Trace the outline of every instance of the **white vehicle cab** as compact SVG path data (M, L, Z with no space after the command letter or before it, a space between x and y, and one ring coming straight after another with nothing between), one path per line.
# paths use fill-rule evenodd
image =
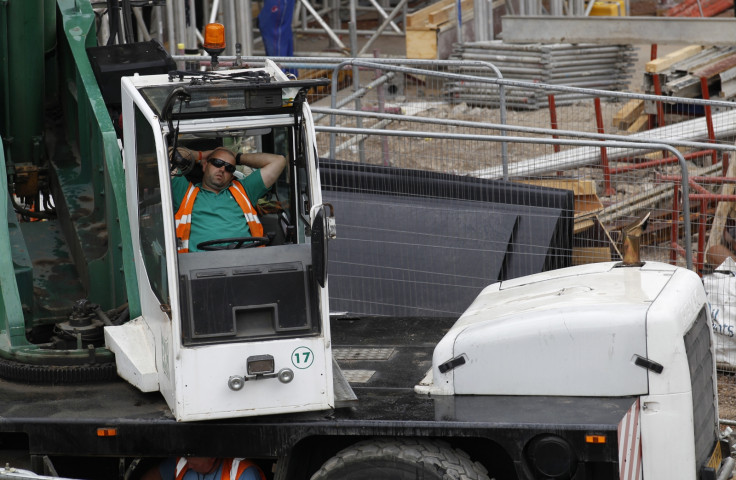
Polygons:
M681 479L711 478L723 459L719 438L716 380L710 316L706 295L700 278L692 271L657 262L610 262L566 268L497 283L485 288L434 349L432 369L415 390L433 395L467 395L564 398L573 410L594 398L600 403L629 399L630 408L620 419L616 438L602 438L606 442L616 442L619 458L620 478Z
M325 81L291 81L269 60L264 68L192 74L123 77L122 84L124 157L128 202L142 315L127 324L105 329L106 346L114 351L119 375L143 391L161 391L177 420L184 421L327 409L334 405L326 275L326 243L333 226L322 206L312 116L304 99L307 89ZM223 146L237 153L264 152L283 155L289 163L265 198L250 200L258 205L264 238L221 239L214 251L177 252L171 177L189 172L191 165L170 153L180 146L201 151Z

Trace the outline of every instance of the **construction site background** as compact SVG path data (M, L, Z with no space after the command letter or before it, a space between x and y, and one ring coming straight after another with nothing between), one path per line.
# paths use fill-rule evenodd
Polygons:
M564 77L552 85L529 79L512 84L516 75L471 61L428 59L422 65L407 58L407 41L400 35L337 34L337 39L321 33L295 33L295 59L275 59L289 68L297 68L300 76L330 76L336 81L331 91L314 92L310 97L316 121L320 155L352 164L411 170L417 176L439 175L449 181L459 176L571 191L575 207L566 210L555 205L530 205L510 223L509 236L496 243L484 238L470 238L462 228L438 232L435 237L450 235L457 244L471 245L468 250L493 251L520 264L520 271L620 259L620 229L648 210L654 213L644 243L643 259L676 263L710 276L721 264L708 259L710 247L726 246L722 240L732 214L736 121L733 103L695 98L643 98L647 91L647 63L682 49L685 45L631 45L611 54L625 57L623 70L628 92L611 92L585 83L586 69L575 70L584 86L565 89ZM722 417L735 418L736 381L732 375L736 361L736 350L730 347L736 326L718 325L719 368L722 372ZM375 257L350 266L359 269L382 258L385 241L377 230L351 224L349 215L338 217L341 231L361 231L360 242L376 244ZM475 285L467 286L467 271L445 273L442 282L461 288L473 288L506 278L504 269L478 273ZM377 298L361 298L362 292L351 292L351 300L363 303L366 314L379 307L390 314L390 309L422 308L420 295L406 295L405 305L379 305ZM411 263L410 253L396 261L391 273L407 284L425 280L429 274ZM382 21L377 12L360 13L352 24L360 31L373 31ZM631 2L631 15L662 14L662 5L652 2ZM730 297L726 296L718 319L730 318ZM405 245L430 243L437 238L410 238ZM572 235L560 235L556 225L572 225ZM498 212L507 211L511 197L501 200ZM502 86L509 102L506 109L500 107ZM383 227L387 231L401 232L402 224ZM422 194L440 200L440 193L430 190ZM355 52L362 52L360 61L348 59ZM727 289L726 279L713 288ZM459 311L446 311L441 314L458 315ZM719 13L733 16L733 9ZM583 55L579 49L568 56ZM343 235L337 242L351 241ZM460 43L452 49L469 47ZM629 142L646 142L638 147ZM340 61L347 63L334 71ZM687 186L691 195L682 194Z

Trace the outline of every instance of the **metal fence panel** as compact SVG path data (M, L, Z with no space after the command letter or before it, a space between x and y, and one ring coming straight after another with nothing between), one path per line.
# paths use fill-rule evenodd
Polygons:
M480 179L509 182L513 185L563 190L573 194L574 208L563 220L573 225L568 245L552 251L558 262L542 262L542 269L601 261L619 261L622 228L645 212L651 212L650 223L642 239L642 259L672 263L691 268L707 277L728 257L736 255L723 235L736 223L733 155L736 132L736 110L731 102L703 99L670 97L589 88L557 82L539 83L526 81L514 71L505 72L484 61L443 61L283 58L275 60L306 75L333 77L333 91L312 92L309 98L317 124L319 152L331 161L344 161L343 169L387 168L411 177L439 179L438 184L457 182L461 191ZM405 251L447 236L459 244L475 241L476 249L497 249L486 261L510 262L509 252L538 252L512 257L515 262L526 262L526 271L538 264L539 237L515 235L501 241L482 243L464 230L450 225L419 242L406 234L396 249L386 246L386 232L365 227L337 211L338 226L364 243L374 243L394 267L391 274L416 285L424 280L437 281L422 268L408 266L408 257L390 258L391 251ZM489 193L521 209L523 220L540 227L549 218L551 203L545 212L517 202L519 193L505 187ZM736 354L727 353L733 328L714 323L720 369L736 365ZM396 295L379 309L381 314L392 314L421 305L423 291L404 288L405 305L396 306ZM347 293L352 302L364 301L365 313L376 313L376 300L367 298L372 289L354 289ZM379 283L367 266L387 260L361 258L346 266ZM478 285L510 277L508 265L501 269L487 268ZM441 187L427 186L415 195L430 201L442 201ZM487 205L453 205L455 219ZM457 287L465 269L456 270L453 281ZM499 215L493 226L500 230L507 228ZM534 109L527 108L522 99L535 98ZM440 314L460 315L458 305ZM363 210L371 210L372 199L363 198ZM713 315L723 319L728 304ZM732 278L723 274L719 282ZM716 288L727 289L726 282Z

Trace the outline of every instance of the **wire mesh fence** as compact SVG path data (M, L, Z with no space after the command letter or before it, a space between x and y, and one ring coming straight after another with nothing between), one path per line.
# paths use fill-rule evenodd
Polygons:
M388 78L355 99L353 85L333 92L334 97L313 100L320 154L331 158L323 180L326 190L347 189L360 195L361 210L342 205L337 210L340 240L347 250L361 250L362 256L345 256L338 246L331 286L339 285L333 305L362 313L459 315L481 288L493 282L548 269L595 262L621 260L621 229L645 212L651 212L651 221L642 240L642 259L686 266L690 256L692 268L702 275L712 300L719 369L725 371L736 365L731 300L736 294L736 266L731 270L736 232L733 209L735 176L731 162L736 134L736 112L728 102L570 88L504 79L482 64L409 66L409 71L377 63L352 71L364 86L393 72ZM478 78L467 82L495 82L482 103L456 95L457 86L466 80L443 77L454 72ZM499 108L501 87L546 100L540 108ZM372 178L345 186L342 179L346 170ZM359 270L361 281L350 284L342 274ZM575 101L555 102L560 92ZM390 265L389 272L379 272L381 265ZM454 303L435 297L454 296ZM401 197L411 197L414 203L400 202ZM683 178L689 193L683 197Z
M491 64L480 61L451 61L300 59L275 59L301 76L333 78L332 88L308 95L316 125L324 198L335 205L339 239L330 245L330 311L372 315L459 316L484 287L497 281L574 265L621 259L621 229L647 211L652 215L642 240L642 259L686 266L702 275L711 301L720 387L734 390L736 310L731 307L735 293L736 223L733 153L736 136L736 109L725 101L660 96L528 82L506 78ZM488 87L481 102L457 93L463 84ZM513 98L536 98L535 108L521 108ZM736 419L736 403L723 416ZM735 395L722 394L721 405L727 405Z

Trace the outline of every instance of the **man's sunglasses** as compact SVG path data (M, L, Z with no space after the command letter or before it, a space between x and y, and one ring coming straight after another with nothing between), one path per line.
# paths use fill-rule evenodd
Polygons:
M208 161L211 164L216 168L220 168L224 167L226 172L233 174L236 170L235 166L221 159L217 158L209 158Z

